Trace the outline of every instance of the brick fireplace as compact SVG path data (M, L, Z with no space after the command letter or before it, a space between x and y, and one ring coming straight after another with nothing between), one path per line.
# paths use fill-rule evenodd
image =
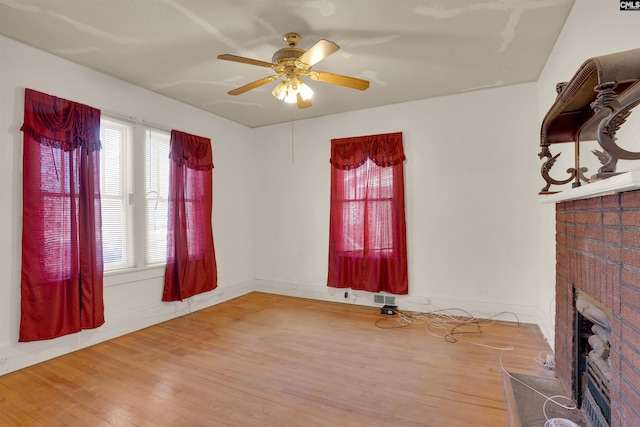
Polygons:
M576 390L576 308L575 304L578 293L586 293L610 312L610 353L608 362L611 368L609 389L611 405L611 427L640 427L640 190L578 200L560 202L556 204L556 311L555 352L556 374L569 395L575 396Z

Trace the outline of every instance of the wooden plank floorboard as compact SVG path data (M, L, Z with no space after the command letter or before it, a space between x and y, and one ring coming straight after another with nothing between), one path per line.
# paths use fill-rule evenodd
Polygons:
M285 426L508 426L512 417L507 413L501 360L509 371L552 378L552 372L533 361L542 352L550 351L537 326L507 322L487 323L478 329L474 326L454 344L429 333L435 330L423 324L386 330L375 325L382 316L376 308L257 293L251 294L0 377L0 425L7 426Z

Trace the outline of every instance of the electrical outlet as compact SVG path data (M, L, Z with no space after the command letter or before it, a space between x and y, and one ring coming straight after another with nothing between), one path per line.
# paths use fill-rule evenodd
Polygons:
M3 364L7 363L8 361L8 357L0 357L0 365Z

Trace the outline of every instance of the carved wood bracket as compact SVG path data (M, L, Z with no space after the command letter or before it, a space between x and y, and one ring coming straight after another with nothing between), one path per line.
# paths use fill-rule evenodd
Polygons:
M563 185L573 181L572 187L576 187L588 182L605 178L615 175L618 160L640 160L640 152L627 151L616 143L616 132L627 119L633 109L640 104L640 48L608 55L591 58L584 62L569 82L560 83L556 86L557 98L543 120L541 131L539 159L544 160L541 169L541 174L546 183L539 194L552 194L556 191L550 191L551 185ZM552 178L550 173L560 153L553 156L550 149L551 144L572 142L574 146L574 167L567 169L567 177L560 179ZM586 177L587 168L580 166L580 141L597 141L602 150L593 150L592 154L604 165L590 178Z

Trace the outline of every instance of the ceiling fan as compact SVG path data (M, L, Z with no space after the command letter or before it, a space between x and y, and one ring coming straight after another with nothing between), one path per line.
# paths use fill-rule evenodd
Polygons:
M297 103L298 108L307 108L311 106L311 97L313 92L309 86L304 83L301 77L305 76L312 80L360 90L365 90L370 86L368 81L352 77L320 71L312 70L312 66L340 49L338 45L333 42L323 39L319 41L306 51L296 47L300 39L300 35L296 33L288 33L283 37L288 46L275 52L271 63L230 54L220 54L217 59L237 62L264 67L273 70L277 75L268 76L235 89L228 92L229 95L239 95L279 79L281 80L272 92L275 97L288 103Z

